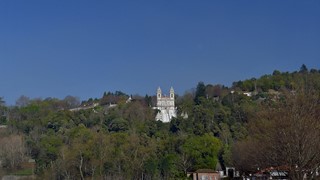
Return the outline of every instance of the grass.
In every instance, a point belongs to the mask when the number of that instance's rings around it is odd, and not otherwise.
[[[19,170],[11,173],[12,175],[21,176],[26,176],[33,175],[33,170],[31,169],[21,169],[23,170]]]

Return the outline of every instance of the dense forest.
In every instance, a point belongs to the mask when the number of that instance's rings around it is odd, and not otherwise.
[[[15,106],[5,106],[4,97],[0,99],[0,110],[1,116],[0,123],[7,128],[0,128],[0,157],[2,169],[6,172],[13,172],[25,168],[26,161],[35,160],[35,165],[32,172],[40,179],[187,179],[186,173],[201,169],[210,169],[219,170],[225,167],[235,167],[241,174],[251,174],[262,168],[286,166],[291,179],[301,179],[305,175],[311,179],[315,176],[316,169],[320,167],[320,70],[309,69],[304,64],[297,72],[282,72],[275,70],[272,74],[235,82],[229,87],[222,85],[213,85],[199,82],[194,89],[188,91],[182,96],[176,95],[177,117],[172,119],[170,123],[164,123],[155,120],[156,110],[151,108],[156,104],[154,95],[132,96],[120,91],[112,92],[102,92],[101,98],[88,100],[80,102],[78,97],[68,96],[63,99],[52,98],[40,99],[31,99],[22,95],[17,101]]]

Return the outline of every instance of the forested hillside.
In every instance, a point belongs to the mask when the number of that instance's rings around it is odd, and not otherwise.
[[[282,72],[275,70],[272,74],[246,80],[234,82],[232,87],[207,84],[199,82],[194,89],[187,91],[184,95],[176,96],[176,104],[178,111],[178,117],[172,119],[170,123],[164,123],[154,120],[157,111],[151,108],[155,105],[155,95],[134,96],[128,102],[129,95],[120,91],[102,93],[101,98],[80,102],[78,98],[69,96],[62,100],[54,98],[38,99],[31,99],[22,95],[17,101],[16,106],[6,107],[3,97],[0,102],[1,117],[0,122],[8,128],[0,128],[0,157],[2,168],[9,172],[21,169],[24,163],[31,159],[35,159],[35,167],[34,172],[39,178],[68,179],[86,179],[92,177],[96,179],[182,179],[186,178],[186,173],[200,169],[222,169],[226,166],[234,166],[244,174],[248,174],[262,168],[281,166],[289,167],[291,179],[301,179],[304,173],[311,175],[320,164],[320,71],[315,69],[309,70],[304,64],[297,72]]]

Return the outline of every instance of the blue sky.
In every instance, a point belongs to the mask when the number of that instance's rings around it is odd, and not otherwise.
[[[172,85],[180,96],[186,91],[194,87],[200,81],[212,84],[222,84],[230,86],[232,82],[271,73],[276,69],[282,71],[297,71],[303,63],[309,68],[319,69],[320,55],[320,0],[305,1],[281,0],[255,1],[257,0],[223,1],[205,0],[201,1],[187,0],[135,1],[129,0],[109,1],[87,0],[49,1],[37,0],[2,0],[0,4],[0,58],[1,76],[0,95],[9,104],[14,104],[17,98],[23,95],[33,98],[40,97],[52,97],[63,98],[68,95],[78,96],[82,99],[101,97],[104,91],[120,90],[128,94],[153,95],[159,85],[166,92]]]

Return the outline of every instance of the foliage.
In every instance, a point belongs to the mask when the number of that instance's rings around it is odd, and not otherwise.
[[[214,168],[215,168],[216,165],[218,160],[218,154],[220,150],[221,146],[221,142],[216,138],[208,134],[204,134],[203,136],[197,136],[189,138],[182,146],[182,151],[186,153],[186,155],[190,157],[192,162],[192,166],[191,169],[195,171],[195,170],[203,168],[207,169]]]
[[[19,170],[11,174],[18,176],[28,176],[33,175],[33,169],[21,169],[23,170]]]
[[[176,103],[178,112],[178,116],[167,123],[155,120],[156,111],[151,107],[154,103],[155,96],[130,96],[131,101],[127,101],[129,96],[120,91],[114,92],[105,92],[101,99],[90,99],[81,103],[77,97],[68,96],[61,100],[55,98],[33,99],[23,96],[18,99],[16,107],[6,107],[2,98],[0,98],[0,110],[2,117],[8,125],[8,133],[2,137],[19,137],[12,140],[20,150],[17,156],[5,157],[3,152],[1,158],[6,158],[4,166],[14,169],[19,167],[26,157],[34,158],[36,162],[35,174],[43,179],[160,179],[185,179],[188,171],[193,171],[204,168],[215,169],[218,162],[223,166],[234,166],[246,173],[253,173],[257,167],[261,168],[270,166],[285,165],[291,166],[296,165],[302,170],[308,169],[311,175],[314,165],[320,162],[318,151],[312,151],[318,148],[319,106],[320,72],[315,69],[309,70],[304,64],[298,72],[289,73],[275,70],[272,75],[264,75],[259,78],[253,78],[236,82],[230,88],[220,85],[205,84],[199,81],[194,91],[187,92],[182,96],[177,96]],[[295,177],[301,177],[296,170],[291,173]],[[1,146],[0,150],[4,151],[6,146]],[[21,157],[18,161],[14,157]],[[307,148],[301,148],[299,144]],[[303,155],[298,156],[297,152]]]

